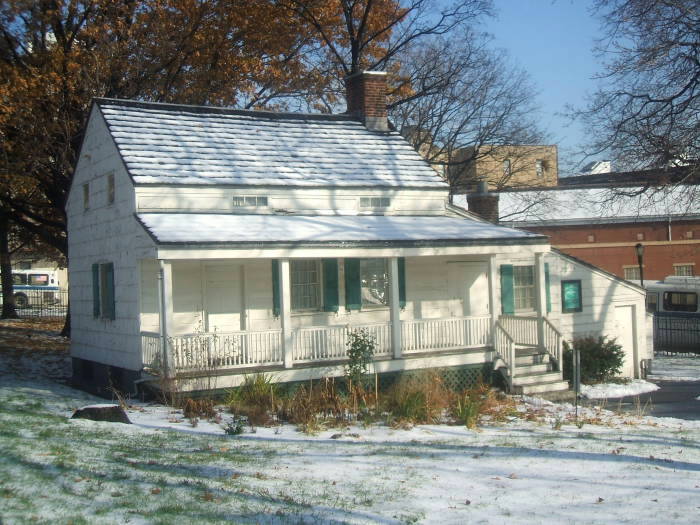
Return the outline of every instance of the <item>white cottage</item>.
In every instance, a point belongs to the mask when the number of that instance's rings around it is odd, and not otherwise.
[[[388,129],[384,98],[385,74],[366,72],[348,79],[349,114],[332,116],[251,111],[99,99],[92,106],[67,206],[69,237],[73,365],[75,382],[101,392],[110,384],[128,389],[154,371],[176,380],[180,389],[224,388],[240,384],[245,374],[263,370],[282,382],[343,375],[347,331],[365,328],[376,340],[374,370],[384,373],[435,367],[472,371],[488,366],[502,370],[510,387],[528,392],[566,389],[558,368],[562,338],[546,307],[556,302],[546,260],[551,249],[546,237],[494,225],[448,204],[448,186],[397,133]]]

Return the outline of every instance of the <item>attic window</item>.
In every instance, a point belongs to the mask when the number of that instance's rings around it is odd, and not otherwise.
[[[538,178],[540,178],[544,176],[544,164],[543,160],[538,159],[537,161],[536,159],[536,174]]]
[[[233,196],[233,208],[245,208],[264,207],[268,206],[268,196]]]
[[[391,199],[386,197],[360,197],[360,207],[367,209],[383,209],[391,207]]]

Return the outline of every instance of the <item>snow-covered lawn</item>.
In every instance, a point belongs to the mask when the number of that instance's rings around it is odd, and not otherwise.
[[[572,405],[557,405],[530,397],[518,402],[518,413],[505,422],[484,421],[476,432],[459,426],[431,425],[396,430],[382,425],[323,430],[314,436],[299,433],[292,427],[262,428],[236,436],[225,436],[222,427],[231,416],[224,411],[222,424],[202,421],[194,428],[180,413],[163,406],[136,403],[127,411],[134,425],[116,424],[67,419],[77,406],[104,401],[67,387],[39,374],[32,377],[17,374],[16,355],[0,348],[0,522],[4,524],[32,522],[89,523],[529,523],[658,523],[660,519],[674,523],[696,523],[700,510],[700,422],[618,414],[601,408],[582,408],[576,421]]]

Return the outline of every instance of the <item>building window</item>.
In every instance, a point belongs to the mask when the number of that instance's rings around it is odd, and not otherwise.
[[[595,235],[591,234],[590,233],[587,237],[587,243],[588,241],[590,243],[595,242]]]
[[[320,260],[308,259],[310,260],[294,260],[290,262],[291,278],[291,295],[292,311],[304,311],[319,310],[321,306],[321,269]]]
[[[387,259],[374,258],[372,259],[361,259],[360,264],[361,298],[362,302],[362,306],[380,306],[388,304],[388,295],[389,285]]]
[[[391,207],[391,199],[386,197],[360,197],[360,208],[369,209],[385,209]]]
[[[630,266],[628,267],[623,267],[623,273],[624,279],[632,281],[640,281],[640,271],[639,266]]]
[[[690,292],[664,292],[663,297],[663,310],[669,311],[692,312],[697,312],[698,297],[696,293]]]
[[[233,196],[233,208],[244,208],[267,207],[268,205],[268,196]]]
[[[89,184],[87,183],[83,185],[83,206],[85,211],[89,209],[90,202],[89,201]]]
[[[673,264],[674,270],[674,274],[677,276],[686,276],[690,277],[694,276],[694,263],[682,263],[680,264]]]
[[[505,159],[503,162],[503,175],[508,178],[511,174],[511,163],[510,159]]]
[[[562,313],[566,313],[581,312],[582,310],[581,280],[567,280],[561,282]]]
[[[513,285],[514,307],[515,311],[528,311],[535,309],[535,291],[534,266],[513,266]]]
[[[644,233],[638,233],[636,234],[636,238],[639,242],[640,241],[644,240]]]
[[[686,238],[689,239],[693,239],[693,231],[687,231],[686,234]]]
[[[544,175],[544,164],[543,160],[539,159],[537,160],[536,161],[536,174],[538,178],[542,178]]]
[[[107,175],[107,204],[110,205],[114,203],[115,199],[115,180],[114,175],[115,174],[111,173]]]
[[[92,264],[93,298],[93,317],[97,318],[113,320],[116,318],[114,276],[114,268],[113,263],[105,263],[97,264]]]

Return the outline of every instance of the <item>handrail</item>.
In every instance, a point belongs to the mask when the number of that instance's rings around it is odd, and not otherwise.
[[[507,369],[507,374],[506,379],[508,383],[508,391],[513,392],[513,382],[516,372],[516,357],[515,342],[502,325],[500,321],[496,321],[494,329],[494,348],[496,355],[502,359],[506,365]]]
[[[543,317],[544,325],[544,340],[542,346],[556,362],[559,371],[562,371],[563,362],[562,361],[563,347],[563,336],[547,317]]]

